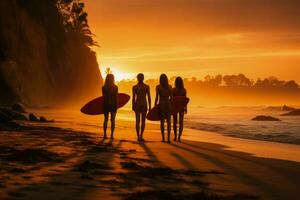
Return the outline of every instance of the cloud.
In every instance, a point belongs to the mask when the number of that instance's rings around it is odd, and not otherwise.
[[[191,27],[194,29],[198,27],[203,32],[213,30],[226,31],[233,32],[231,31],[266,30],[276,30],[281,29],[300,30],[300,1],[298,0],[150,0],[102,0],[99,7],[101,16],[103,16],[103,20],[108,21],[113,24],[127,25],[148,27],[155,26],[160,27],[187,28]]]
[[[268,52],[264,52],[248,54],[223,54],[211,55],[179,56],[178,54],[172,55],[162,52],[154,52],[150,54],[142,54],[133,56],[127,55],[129,56],[102,56],[102,59],[105,60],[123,61],[130,62],[149,62],[180,61],[184,61],[205,60],[228,59],[241,58],[250,58],[271,57],[300,57],[300,50],[296,51],[281,51],[273,52],[275,51]],[[160,56],[164,55],[164,57]]]

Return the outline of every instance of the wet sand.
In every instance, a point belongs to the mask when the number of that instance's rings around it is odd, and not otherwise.
[[[184,139],[182,143],[173,142],[169,144],[160,142],[160,135],[157,124],[149,124],[145,133],[146,142],[142,143],[135,142],[134,122],[122,120],[118,122],[114,141],[101,139],[101,133],[77,131],[65,128],[55,128],[53,123],[41,126],[37,124],[1,129],[0,134],[0,199],[104,199],[297,199],[299,195],[300,174],[299,151],[298,146],[280,144],[226,137],[216,134],[186,129]]]

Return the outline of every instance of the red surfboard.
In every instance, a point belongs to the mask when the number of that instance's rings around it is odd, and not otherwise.
[[[174,97],[172,102],[171,109],[171,115],[173,115],[177,113],[183,109],[185,107],[186,107],[189,102],[190,99],[188,97],[180,96],[176,96],[178,97]],[[155,106],[155,107],[151,109],[147,115],[147,119],[151,121],[159,121],[160,119],[158,108],[158,106]]]
[[[158,106],[156,106],[150,110],[147,115],[147,119],[151,121],[159,121],[160,119]]]
[[[81,108],[81,112],[88,115],[97,115],[104,114],[103,107],[104,97],[102,96],[92,100],[86,104],[86,105]],[[126,94],[122,93],[118,93],[117,97],[118,99],[118,108],[120,108],[124,106],[130,99],[130,96]]]

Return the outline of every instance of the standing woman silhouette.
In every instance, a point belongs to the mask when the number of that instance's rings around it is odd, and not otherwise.
[[[178,138],[178,142],[180,142],[183,130],[184,116],[185,113],[187,113],[187,107],[185,107],[181,110],[180,110],[176,113],[174,113],[173,118],[173,124],[174,136],[174,140],[175,142]],[[184,89],[184,84],[182,79],[181,77],[177,77],[175,81],[175,88],[173,88],[172,93],[173,93],[173,97],[179,96],[183,96],[186,97],[187,93],[185,87]],[[178,115],[179,117],[179,134],[177,139],[177,131]]]
[[[136,119],[136,124],[137,140],[142,142],[144,141],[143,136],[143,135],[145,128],[146,116],[148,109],[147,101],[148,99],[149,109],[150,111],[151,107],[151,101],[150,90],[149,85],[145,84],[144,81],[144,75],[140,72],[137,76],[138,82],[134,87],[133,85],[132,94],[132,110],[135,111]]]
[[[172,87],[169,85],[168,78],[165,73],[160,76],[160,84],[156,87],[156,91],[155,106],[159,105],[158,106],[158,107],[160,118],[160,125],[162,137],[162,142],[166,141],[165,140],[164,129],[164,125],[165,119],[167,122],[168,142],[170,143],[171,122],[171,107],[172,91]]]
[[[107,74],[104,85],[102,88],[102,92],[104,99],[103,109],[104,111],[104,121],[103,125],[104,133],[104,139],[107,139],[107,135],[106,133],[109,116],[110,113],[111,117],[111,139],[114,139],[115,120],[117,109],[117,104],[118,104],[117,100],[118,88],[115,84],[114,74]]]

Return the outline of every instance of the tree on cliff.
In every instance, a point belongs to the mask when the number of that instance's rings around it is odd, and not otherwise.
[[[84,11],[85,4],[80,0],[58,0],[57,5],[61,13],[63,18],[63,22],[65,26],[66,31],[70,34],[77,40],[82,43],[86,44],[88,46],[93,46],[97,45],[97,42],[93,39],[93,35],[88,24],[88,22],[87,18],[88,14]]]

